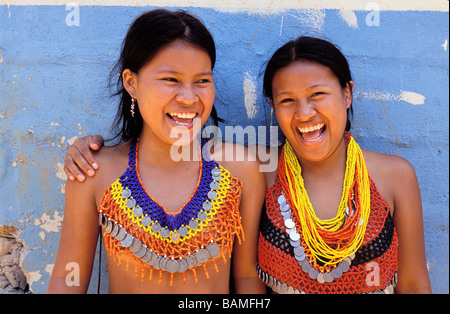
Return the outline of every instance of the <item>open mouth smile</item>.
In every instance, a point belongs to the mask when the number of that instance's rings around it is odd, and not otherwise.
[[[297,127],[297,129],[301,137],[305,142],[310,143],[315,143],[319,141],[323,138],[324,132],[326,128],[325,124],[321,123],[310,126],[304,127]]]
[[[180,126],[189,127],[193,125],[193,121],[196,116],[198,116],[198,113],[186,113],[174,112],[170,112],[166,114],[169,118],[175,125]]]

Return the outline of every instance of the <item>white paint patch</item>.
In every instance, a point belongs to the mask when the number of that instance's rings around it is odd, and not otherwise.
[[[309,29],[314,32],[323,33],[323,28],[325,21],[326,14],[324,10],[312,9],[304,9],[300,10],[297,10],[297,14],[289,14],[293,17],[300,21],[301,28],[305,29]]]
[[[37,281],[41,280],[42,276],[40,272],[40,270],[38,270],[34,272],[27,272],[24,270],[23,269],[25,277],[27,278],[27,283],[29,284],[30,288],[34,282],[39,282]]]
[[[283,24],[284,18],[282,15],[281,21],[280,32],[279,36],[283,35],[282,34]]]
[[[354,93],[354,97],[357,98],[370,99],[383,100],[381,101],[390,100],[395,100],[399,98],[393,94],[385,92],[375,91],[360,91]]]
[[[58,211],[55,211],[52,217],[46,213],[42,214],[41,218],[37,219],[34,220],[34,225],[38,226],[43,229],[48,233],[53,232],[59,232],[62,224],[63,218],[63,214],[60,215]]]
[[[443,47],[445,51],[447,51],[448,45],[448,41],[447,38],[442,46]]]
[[[397,95],[391,93],[378,91],[361,91],[354,94],[355,98],[359,97],[365,99],[374,99],[384,101],[386,100],[391,101],[404,101],[409,103],[413,105],[423,105],[425,102],[425,96],[414,92],[406,91],[402,91]]]
[[[65,192],[66,184],[61,184],[59,189],[57,190],[60,191],[64,196]]]
[[[44,270],[51,275],[53,271],[54,265],[55,264],[47,264]]]
[[[400,100],[410,103],[414,105],[422,105],[425,103],[425,99],[426,99],[423,95],[413,92],[405,91],[401,91],[400,98]]]
[[[349,27],[356,29],[358,28],[358,24],[357,17],[354,11],[353,10],[343,9],[344,10],[340,10],[339,13],[340,17],[344,20]]]
[[[245,11],[254,13],[271,14],[296,9],[326,9],[341,10],[341,9],[365,11],[367,4],[374,0],[367,0],[360,1],[350,0],[250,0],[179,0],[175,1],[171,0],[79,0],[75,2],[81,6],[120,6],[143,7],[153,6],[158,7],[191,7],[212,8],[219,11],[236,12],[240,12]],[[376,0],[382,11],[434,11],[449,12],[448,0],[398,0],[394,1],[390,0]],[[14,6],[15,5],[42,5],[65,6],[68,0],[0,0],[0,5]]]
[[[256,77],[252,76],[249,72],[245,72],[244,75],[243,85],[244,93],[244,101],[248,119],[253,119],[256,115],[258,111],[257,109],[256,102],[257,98],[256,91]]]
[[[57,168],[56,177],[57,177],[61,180],[65,181],[67,180],[67,176],[64,171],[64,165],[60,163],[57,163]]]
[[[68,140],[67,141],[68,144],[71,145],[75,142],[74,141],[79,137],[75,136],[73,137]],[[81,132],[80,133],[81,135]]]

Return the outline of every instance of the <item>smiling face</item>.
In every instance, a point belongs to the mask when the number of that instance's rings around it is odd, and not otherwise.
[[[192,141],[195,135],[194,130],[198,132],[200,128],[194,128],[194,122],[199,121],[202,126],[209,117],[214,102],[215,90],[212,73],[211,61],[207,52],[196,46],[177,39],[176,41],[162,48],[137,74],[125,69],[123,76],[124,87],[132,97],[136,98],[140,113],[143,119],[143,127],[141,135],[169,145],[174,144],[179,138],[170,138],[173,127],[178,134],[189,135],[189,140],[187,144]]]
[[[338,79],[329,68],[319,63],[304,60],[300,60],[278,70],[273,77],[272,86],[273,98],[271,102],[274,108],[278,122],[284,134],[289,141],[301,161],[322,161],[332,155],[340,145],[344,145],[343,136],[347,120],[347,109],[351,106],[353,82],[347,84],[346,88],[342,88]]]

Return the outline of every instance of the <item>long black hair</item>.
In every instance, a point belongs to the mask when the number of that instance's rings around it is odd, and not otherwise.
[[[295,40],[288,42],[277,50],[267,64],[264,75],[263,86],[263,92],[265,97],[273,100],[272,87],[273,78],[277,71],[299,60],[305,60],[319,63],[331,69],[334,74],[338,79],[342,88],[345,88],[352,79],[348,61],[339,49],[333,44],[325,40],[317,38],[305,36],[301,36]],[[349,114],[353,115],[353,110],[351,105],[347,111],[347,116],[346,131],[350,131],[351,125]]]
[[[131,114],[131,97],[124,87],[122,79],[122,73],[126,69],[136,73],[148,62],[163,48],[169,44],[179,39],[204,49],[208,54],[211,60],[211,67],[214,68],[216,57],[216,52],[214,39],[210,33],[200,20],[184,11],[176,11],[174,12],[163,9],[157,9],[145,13],[140,16],[132,23],[122,44],[121,54],[119,59],[110,76],[110,84],[116,80],[116,91],[113,96],[120,96],[120,104],[112,127],[112,131],[116,138],[120,137],[122,141],[127,141],[139,137],[143,126],[143,120],[139,110],[138,103],[134,108],[135,114],[133,118]],[[218,118],[216,109],[213,107],[211,114],[212,121],[216,125],[224,120]]]

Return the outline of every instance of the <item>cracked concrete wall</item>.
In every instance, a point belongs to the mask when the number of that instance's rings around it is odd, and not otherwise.
[[[109,73],[118,56],[121,42],[131,21],[142,12],[160,6],[186,9],[200,17],[211,31],[216,41],[218,57],[215,72],[218,113],[229,125],[256,126],[272,124],[274,118],[262,95],[262,80],[260,73],[269,57],[281,44],[300,35],[314,35],[324,37],[339,45],[348,57],[356,86],[354,106],[353,134],[363,148],[400,155],[409,160],[415,167],[422,191],[427,259],[434,293],[448,293],[448,221],[449,151],[448,0],[423,1],[419,0],[377,1],[325,0],[308,1],[288,0],[178,0],[154,0],[150,8],[146,0],[112,0],[100,1],[82,0],[70,3],[60,0],[0,0],[0,225],[17,228],[17,236],[2,238],[2,247],[8,247],[4,264],[13,269],[14,285],[8,284],[15,291],[25,291],[21,269],[31,292],[45,293],[58,247],[60,230],[64,212],[65,175],[62,170],[65,151],[77,137],[94,134],[107,136],[117,105],[106,86]],[[101,292],[107,292],[106,268],[101,266]],[[96,261],[90,292],[96,292],[98,265]],[[6,284],[5,275],[1,275],[0,283]]]

